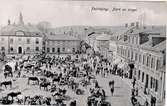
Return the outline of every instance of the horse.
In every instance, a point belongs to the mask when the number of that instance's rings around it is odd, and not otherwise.
[[[59,89],[59,93],[65,95],[67,91],[66,89]]]
[[[13,103],[13,101],[8,99],[8,96],[4,96],[6,97],[2,97],[2,99],[0,99],[0,103],[4,105],[8,105]]]
[[[9,86],[10,84],[10,88],[12,88],[12,81],[3,81],[5,82],[1,82],[0,85],[0,86],[4,85],[5,87],[6,89],[8,84]]]
[[[44,76],[53,78],[54,74],[52,72],[48,71],[47,70],[45,74],[44,72]]]
[[[39,86],[41,90],[41,87],[44,87],[44,91],[45,89],[48,90],[48,86],[51,85],[50,82],[42,82],[42,84],[41,82]]]
[[[8,65],[5,65],[4,74],[5,78],[10,75],[12,78],[13,76],[12,67]]]
[[[51,98],[49,97],[45,97],[43,101],[43,104],[50,105],[51,105]]]
[[[20,92],[11,92],[7,94],[8,98],[9,96],[12,97],[12,102],[13,100],[13,98],[16,97],[22,93]]]
[[[35,81],[37,81],[38,86],[39,85],[39,81],[38,77],[29,77],[28,80],[28,85],[30,80]]]
[[[53,78],[52,83],[57,82],[61,81],[60,80],[60,77],[55,77],[57,78]]]

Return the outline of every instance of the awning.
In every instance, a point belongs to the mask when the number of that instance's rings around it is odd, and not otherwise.
[[[113,63],[113,64],[117,64],[121,62],[121,59],[118,59],[118,58],[114,60]]]

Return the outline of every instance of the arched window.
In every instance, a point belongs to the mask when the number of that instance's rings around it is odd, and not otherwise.
[[[17,31],[16,30],[15,35],[25,35],[24,31]]]

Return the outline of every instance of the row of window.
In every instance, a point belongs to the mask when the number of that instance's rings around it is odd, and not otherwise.
[[[55,48],[47,48],[47,52],[49,53],[53,52],[52,53],[58,52],[56,53],[65,52],[66,50],[66,48],[57,48],[57,52]],[[75,48],[72,48],[72,51],[75,52]]]
[[[150,82],[150,88],[155,90],[157,93],[158,89],[158,80],[150,76],[149,78],[149,75],[144,73],[143,71],[142,74],[140,69],[138,72],[138,80],[141,80],[141,82],[144,82],[145,79],[145,88],[146,86],[148,89],[149,84],[149,80]],[[141,79],[141,77],[142,77],[142,78]]]
[[[128,42],[132,44],[138,44],[138,37],[132,36],[128,36]]]
[[[138,44],[138,37],[136,36],[132,36],[124,35],[124,37],[123,41],[126,42],[130,43],[131,44]],[[117,38],[118,39],[119,39],[118,35]]]
[[[159,69],[160,65],[160,61],[158,58],[156,61],[155,57],[151,56],[152,55],[142,54],[144,55],[139,54],[136,52],[121,48],[118,47],[117,50],[118,50],[117,53],[124,57],[127,57],[128,59],[137,61],[137,62],[141,63],[146,66],[151,68],[155,68],[156,65],[156,70]]]
[[[31,39],[29,38],[27,38],[26,41],[27,44],[30,44],[31,43]],[[9,41],[11,45],[12,44],[14,43],[14,39],[12,38],[11,37]],[[40,39],[36,38],[35,43],[38,44],[39,44],[39,40]],[[19,38],[18,37],[18,41],[21,41],[23,39]],[[4,41],[4,38],[1,38],[1,41]]]
[[[14,51],[13,47],[10,47],[10,52],[13,52]],[[32,48],[28,47],[27,46],[26,51],[30,51],[31,49]],[[1,51],[5,51],[5,47],[2,46],[1,49]],[[35,47],[35,51],[39,51],[39,47]]]
[[[48,47],[50,45],[77,45],[77,43],[72,41],[51,41],[48,43]]]

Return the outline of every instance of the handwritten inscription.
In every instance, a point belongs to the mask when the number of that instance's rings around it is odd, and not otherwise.
[[[108,11],[109,9],[108,8],[98,7],[92,7],[91,11]]]
[[[115,7],[111,8],[99,7],[92,7],[91,9],[92,13],[94,11],[101,11],[108,12],[106,11],[117,12],[134,12],[138,10],[135,8],[121,8]]]

